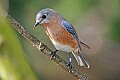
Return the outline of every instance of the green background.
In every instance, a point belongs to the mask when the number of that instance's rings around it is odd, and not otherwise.
[[[34,28],[33,26],[35,22],[35,17],[37,12],[42,9],[45,8],[52,8],[63,16],[72,24],[73,24],[77,32],[79,37],[85,42],[91,46],[90,50],[83,47],[82,48],[83,53],[84,53],[91,65],[91,69],[85,69],[87,68],[77,66],[77,64],[74,58],[73,59],[73,65],[77,67],[78,69],[84,73],[85,73],[94,80],[119,80],[120,78],[119,73],[120,75],[120,9],[119,11],[120,5],[120,0],[50,0],[8,0],[0,0],[0,6],[9,12],[12,17],[14,18],[30,32],[40,40],[46,44],[47,44],[50,49],[55,50],[54,46],[52,45],[45,32],[43,27],[41,26]],[[26,40],[12,28],[10,27],[9,23],[5,22],[3,18],[3,17],[0,16],[0,78],[4,80],[58,80],[78,80],[68,73],[51,60],[45,55],[41,53]],[[58,52],[59,57],[60,56],[67,61],[68,55],[67,53],[63,52]]]

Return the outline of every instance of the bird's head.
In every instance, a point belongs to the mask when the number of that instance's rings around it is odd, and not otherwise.
[[[36,21],[34,27],[38,26],[40,23],[40,25],[50,23],[48,22],[55,17],[53,16],[57,13],[55,11],[49,8],[46,8],[41,10],[37,13],[36,17]]]

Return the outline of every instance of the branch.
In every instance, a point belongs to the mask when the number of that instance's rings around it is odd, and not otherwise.
[[[30,42],[33,44],[31,45],[34,45],[37,49],[45,54],[50,57],[52,54],[52,50],[51,50],[43,43],[35,37],[30,33],[28,31],[27,32],[23,26],[22,26],[13,18],[6,12],[5,11],[2,15],[5,17],[6,17],[10,24],[12,24],[12,27],[16,29],[16,31],[17,31],[26,39]],[[91,80],[87,75],[79,71],[79,70],[72,66],[72,70],[70,74],[71,74],[77,78],[77,79],[82,80]],[[55,55],[55,58],[51,59],[54,61],[58,64],[64,69],[68,72],[69,72],[69,67],[67,66],[67,62],[57,55]]]

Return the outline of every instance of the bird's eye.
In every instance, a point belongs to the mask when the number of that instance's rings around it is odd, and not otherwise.
[[[45,19],[46,17],[46,15],[42,15],[42,18]]]

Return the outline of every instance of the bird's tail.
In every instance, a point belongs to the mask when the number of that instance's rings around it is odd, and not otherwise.
[[[72,53],[74,56],[78,64],[78,65],[83,66],[87,67],[85,68],[90,68],[90,65],[87,60],[83,54],[79,49],[78,52],[80,55],[80,56],[77,54],[73,52]]]

